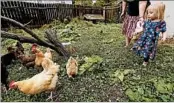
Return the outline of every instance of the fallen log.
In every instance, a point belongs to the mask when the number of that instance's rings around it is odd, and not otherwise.
[[[9,18],[2,16],[1,15],[1,20],[3,20],[7,22],[9,22],[19,27],[32,36],[33,38],[26,37],[20,36],[18,36],[12,33],[4,32],[6,31],[1,31],[1,37],[4,37],[13,39],[18,40],[22,42],[29,43],[36,43],[43,46],[48,47],[49,47],[54,50],[59,54],[64,56],[66,60],[67,59],[68,59],[70,55],[69,54],[64,48],[62,45],[56,45],[58,44],[62,44],[57,41],[59,39],[55,38],[54,39],[54,44],[52,41],[52,43],[41,39],[31,30],[24,25],[19,22]],[[53,36],[56,34],[50,34],[50,33],[47,35]],[[48,40],[50,41],[49,38]]]
[[[49,30],[48,30],[44,33],[46,33],[45,37],[56,47],[57,47],[60,52],[64,55],[68,56],[69,58],[69,54],[67,54],[67,53],[63,46],[59,41],[57,38],[56,31],[51,29]]]
[[[42,43],[33,38],[24,36],[19,36],[21,35],[17,34],[6,32],[1,30],[1,37],[3,38],[7,38],[17,40],[21,42],[22,43],[36,43],[42,46],[47,46]]]

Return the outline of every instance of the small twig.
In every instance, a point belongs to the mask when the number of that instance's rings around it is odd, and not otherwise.
[[[27,23],[23,25],[26,26],[32,22],[34,20],[31,20]]]

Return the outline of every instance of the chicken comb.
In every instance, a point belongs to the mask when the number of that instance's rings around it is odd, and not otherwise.
[[[9,87],[12,87],[13,85],[14,82],[15,84],[15,81],[11,81],[9,84]]]
[[[37,46],[37,44],[35,43],[33,43],[32,46]]]

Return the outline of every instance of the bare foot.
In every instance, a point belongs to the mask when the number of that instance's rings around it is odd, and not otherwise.
[[[1,86],[1,91],[5,92],[7,95],[8,91],[7,88],[5,86]]]
[[[141,47],[138,47],[138,50],[141,50]]]
[[[143,62],[143,66],[147,66],[148,62]]]

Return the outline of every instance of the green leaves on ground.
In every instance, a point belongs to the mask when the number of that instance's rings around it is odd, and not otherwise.
[[[94,69],[95,65],[99,65],[103,60],[104,59],[96,55],[93,55],[90,57],[85,56],[84,59],[85,63],[81,65],[79,70],[79,74],[82,74],[86,71],[92,71]]]

